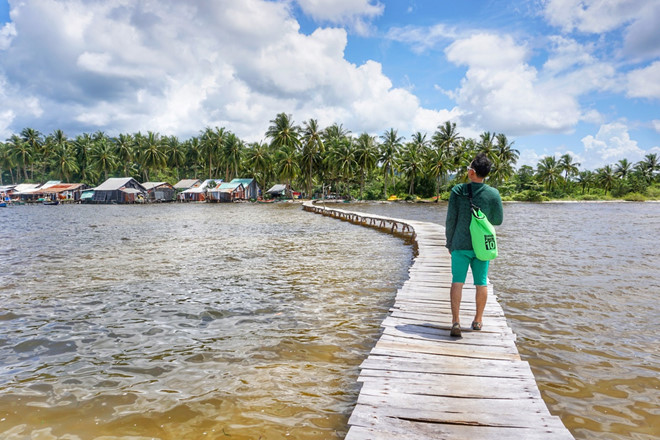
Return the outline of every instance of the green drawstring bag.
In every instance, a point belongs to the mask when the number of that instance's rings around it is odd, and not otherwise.
[[[472,201],[472,186],[468,184],[469,199],[471,207],[471,220],[469,229],[470,231],[473,249],[478,260],[487,261],[494,259],[498,256],[498,252],[495,229],[489,221],[487,217]]]

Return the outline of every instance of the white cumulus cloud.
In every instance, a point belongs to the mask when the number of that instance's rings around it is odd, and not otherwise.
[[[627,94],[631,97],[650,98],[660,99],[660,61],[656,61],[647,67],[629,72],[627,76],[628,80]]]
[[[660,133],[660,120],[652,120],[651,123],[653,128],[656,132]]]
[[[590,135],[583,138],[582,141],[585,150],[585,154],[586,168],[593,169],[606,165],[615,163],[624,158],[634,163],[642,159],[646,152],[638,146],[637,141],[630,138],[627,125],[621,122],[614,122],[609,124],[602,124],[596,136]]]
[[[346,25],[358,34],[365,35],[370,32],[370,27],[369,22],[373,19],[383,14],[385,6],[377,1],[374,3],[370,0],[296,0],[304,13],[310,16],[317,21],[330,23],[340,25]]]
[[[548,0],[545,5],[544,14],[550,23],[560,27],[569,32],[576,29],[582,32],[593,33],[598,33],[610,31],[638,18],[642,10],[656,0]]]
[[[482,127],[487,130],[502,131],[513,136],[548,131],[560,132],[570,130],[579,120],[581,115],[578,103],[574,94],[557,87],[553,81],[541,80],[537,70],[525,61],[529,55],[526,47],[516,44],[512,37],[485,33],[479,33],[468,38],[455,41],[446,50],[447,59],[454,64],[467,66],[467,71],[459,89],[455,94],[458,105],[465,114],[463,119],[473,125]]]
[[[101,130],[110,133],[152,130],[185,137],[196,134],[206,126],[224,126],[248,141],[261,140],[270,121],[279,112],[291,113],[298,124],[309,118],[317,118],[322,126],[340,122],[353,132],[380,131],[393,126],[403,131],[414,129],[417,123],[428,124],[433,115],[442,118],[447,112],[423,110],[416,96],[406,90],[395,87],[375,60],[356,65],[346,61],[347,30],[340,28],[320,28],[308,35],[302,34],[288,2],[276,2],[263,0],[182,2],[173,0],[154,3],[125,0],[102,2],[87,0],[41,0],[33,2],[12,3],[11,27],[4,26],[1,41],[7,46],[0,58],[0,72],[4,72],[5,83],[0,90],[12,90],[11,97],[3,101],[5,125],[18,132],[27,125],[48,132],[60,127],[70,135],[85,131]],[[355,18],[370,19],[382,13],[383,5],[369,1],[311,1],[300,1],[301,8],[320,20],[335,22]]]

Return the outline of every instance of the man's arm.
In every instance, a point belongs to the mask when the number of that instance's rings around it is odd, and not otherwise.
[[[452,240],[455,230],[457,222],[458,214],[457,205],[456,194],[452,191],[450,195],[449,203],[447,213],[445,225],[446,247],[451,251],[451,244]]]
[[[488,215],[488,219],[492,225],[501,225],[503,221],[503,207],[501,198],[498,191],[496,189],[494,199],[491,204],[492,208],[491,215]]]

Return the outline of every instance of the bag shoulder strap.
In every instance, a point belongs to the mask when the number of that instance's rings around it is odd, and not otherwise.
[[[471,182],[467,184],[468,192],[468,196],[470,204],[472,209],[476,210],[480,210],[480,208],[473,203],[473,194]]]

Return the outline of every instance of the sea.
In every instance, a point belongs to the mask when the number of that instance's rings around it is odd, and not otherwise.
[[[414,259],[414,245],[407,239],[304,211],[298,203],[14,206],[0,209],[0,439],[87,439],[343,439],[359,390],[359,367],[380,335],[380,327]],[[520,355],[530,363],[546,404],[578,439],[654,439],[660,437],[660,346],[656,321],[659,314],[660,268],[657,245],[660,228],[660,203],[505,203],[505,222],[497,228],[500,257],[491,264],[490,279],[517,339]],[[343,203],[345,209],[444,224],[446,203]]]

